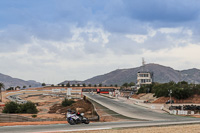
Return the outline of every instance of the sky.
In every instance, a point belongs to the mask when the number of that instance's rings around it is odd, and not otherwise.
[[[171,67],[177,70],[196,68],[200,69],[200,0],[16,0],[1,0],[0,5],[0,73],[27,80],[33,80],[41,82],[57,84],[65,80],[85,80],[117,69],[132,68],[142,66],[142,57],[148,63],[154,63]]]

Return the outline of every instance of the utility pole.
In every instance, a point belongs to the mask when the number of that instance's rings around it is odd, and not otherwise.
[[[169,90],[170,99],[170,103],[172,107],[172,99],[171,98],[172,90]]]

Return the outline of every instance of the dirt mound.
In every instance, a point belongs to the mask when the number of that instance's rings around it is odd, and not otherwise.
[[[131,98],[140,99],[140,97],[144,96],[145,94],[146,96],[146,93],[143,93],[139,94],[135,94],[131,96]]]
[[[200,95],[195,95],[191,97],[186,99],[180,100],[177,99],[172,97],[172,100],[174,100],[174,103],[194,103],[199,104],[200,102]],[[167,101],[171,98],[167,97],[161,97],[159,98],[155,101],[152,103],[166,103],[166,101]]]
[[[87,100],[78,100],[78,101],[74,103],[70,106],[64,107],[60,104],[55,104],[51,107],[50,108],[49,112],[47,113],[54,113],[61,114],[65,114],[67,111],[69,109],[80,112],[81,113],[85,113],[85,115],[89,115],[91,114],[91,110],[94,110],[92,104]]]

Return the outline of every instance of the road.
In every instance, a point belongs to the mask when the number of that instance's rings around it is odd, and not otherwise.
[[[149,109],[147,109],[147,108],[132,104],[127,104],[126,102],[119,100],[108,98],[97,94],[85,93],[84,94],[84,95],[95,101],[104,106],[116,112],[125,116],[142,120],[158,121],[164,121],[162,120],[169,121],[174,120],[179,121],[196,120],[200,120],[200,119],[195,118],[187,117],[172,115],[165,113],[165,114],[152,111]]]
[[[200,123],[200,121],[128,121],[124,122],[103,122],[91,123],[87,125],[83,124],[76,125],[62,124],[45,125],[41,125],[23,126],[8,126],[0,127],[0,133],[36,133],[57,132],[67,132],[72,131],[91,130],[95,130],[106,129],[131,127],[142,127],[166,125],[174,125],[183,124],[196,123]]]

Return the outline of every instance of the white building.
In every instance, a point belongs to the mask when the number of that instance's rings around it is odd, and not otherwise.
[[[138,89],[142,86],[140,85],[145,85],[152,84],[153,80],[152,81],[153,74],[149,72],[138,72],[137,75],[137,89]]]

